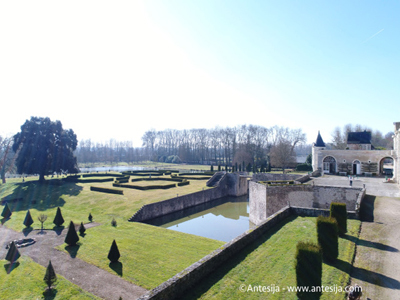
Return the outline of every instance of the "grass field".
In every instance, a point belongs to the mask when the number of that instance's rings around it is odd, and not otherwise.
[[[51,230],[54,226],[53,221],[57,207],[60,207],[65,221],[64,226],[68,226],[70,220],[77,224],[88,221],[89,212],[93,215],[93,220],[101,225],[87,230],[85,237],[81,239],[76,250],[77,257],[124,278],[150,290],[225,243],[204,238],[139,223],[130,222],[126,221],[144,204],[160,201],[174,197],[178,194],[187,194],[206,189],[205,180],[191,180],[190,185],[163,190],[149,190],[145,191],[130,189],[124,189],[124,195],[117,195],[90,191],[90,186],[112,187],[112,182],[98,183],[66,183],[60,186],[56,185],[40,184],[32,178],[28,178],[23,184],[21,179],[10,179],[6,184],[0,185],[0,198],[23,198],[22,201],[13,202],[9,204],[13,213],[10,219],[6,221],[3,225],[18,231],[22,231],[24,227],[23,223],[28,207],[35,222],[32,227],[39,229],[41,224],[37,219],[38,215],[42,213],[47,214],[48,218],[43,227]],[[121,254],[122,272],[110,268],[107,255],[113,239],[116,239]],[[114,217],[117,222],[117,227],[111,226],[111,221]],[[66,245],[62,245],[58,248],[64,251]],[[155,183],[149,180],[149,186]]]
[[[282,290],[288,286],[296,286],[296,280],[294,267],[296,247],[297,242],[306,240],[317,241],[315,225],[316,218],[306,217],[291,217],[272,229],[262,238],[247,247],[238,255],[212,273],[208,278],[204,280],[182,298],[186,300],[193,299],[297,299],[296,293]],[[322,284],[327,287],[336,285],[344,288],[348,282],[355,245],[354,241],[358,236],[360,221],[354,220],[348,220],[348,232],[345,238],[340,238],[339,245],[340,250],[337,262],[333,264],[323,264],[323,271]],[[254,286],[273,286],[279,286],[281,291],[273,293],[252,292]],[[321,299],[345,300],[345,293],[323,293]],[[239,290],[240,286],[244,291]],[[253,286],[250,290],[249,285]]]
[[[101,299],[93,295],[84,291],[79,287],[57,274],[57,281],[51,291],[46,291],[46,285],[43,280],[46,268],[34,262],[29,257],[23,256],[13,265],[11,271],[9,262],[5,260],[0,260],[1,267],[0,268],[0,299],[24,299],[28,300],[35,299],[70,299],[78,300]]]

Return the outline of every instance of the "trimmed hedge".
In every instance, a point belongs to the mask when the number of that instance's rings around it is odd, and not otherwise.
[[[338,256],[338,227],[336,219],[329,217],[319,216],[316,221],[317,229],[317,234],[318,242],[322,250],[323,256],[329,261],[335,261]]]
[[[183,186],[191,184],[190,183],[190,181],[183,181],[177,184],[179,186]]]
[[[120,194],[122,195],[123,194],[123,190],[111,188],[96,187],[92,186],[90,188],[91,191],[95,191],[107,193]]]
[[[211,178],[213,176],[201,177],[194,177],[188,176],[182,177],[178,176],[174,176],[173,178],[182,179],[198,180],[207,180]]]
[[[336,219],[338,226],[339,236],[344,236],[347,231],[347,210],[346,205],[347,204],[343,203],[332,202],[330,206],[330,217]]]
[[[322,285],[322,253],[321,249],[318,245],[311,242],[304,242],[300,241],[297,245],[296,253],[295,258],[295,267],[296,273],[297,287],[307,287],[311,291],[313,287],[320,286]],[[304,292],[304,290],[299,289],[297,292],[297,297],[300,299],[320,299],[321,291],[316,290],[313,292]]]
[[[144,181],[168,181],[181,182],[185,179],[173,178],[138,178],[134,179],[131,179],[131,182]]]
[[[176,187],[176,184],[162,185],[141,186],[140,186],[124,184],[120,184],[114,183],[113,186],[118,187],[129,188],[141,190],[159,189],[167,189]]]
[[[79,179],[75,182],[84,183],[94,183],[109,182],[114,181],[114,178],[110,178],[112,177],[108,178],[97,178],[83,179]]]
[[[86,174],[82,174],[83,179],[84,178],[89,177],[105,177],[103,176],[108,177],[125,177],[126,175],[119,173],[120,174],[116,173],[88,173]]]

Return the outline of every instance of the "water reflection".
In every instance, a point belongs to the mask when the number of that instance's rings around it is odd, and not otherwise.
[[[209,238],[227,242],[238,236],[254,226],[249,220],[249,208],[247,195],[242,197],[226,197],[193,207],[189,208],[164,216],[147,221],[145,223],[182,232],[193,234]]]

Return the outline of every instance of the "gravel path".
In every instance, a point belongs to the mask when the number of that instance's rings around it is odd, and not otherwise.
[[[363,295],[362,299],[379,300],[384,299],[400,299],[400,192],[399,185],[392,183],[385,183],[383,178],[376,178],[360,177],[353,181],[353,187],[366,187],[367,196],[365,199],[368,210],[368,220],[362,222],[361,230],[359,240],[357,244],[356,256],[351,275],[352,277],[351,282],[352,286],[356,283],[363,288]],[[321,185],[350,186],[347,177],[326,175],[321,177],[314,179],[315,184]]]
[[[67,228],[58,234],[52,230],[45,230],[42,234],[40,230],[34,230],[28,233],[26,237],[24,233],[17,232],[0,225],[0,257],[4,258],[7,252],[5,248],[6,244],[12,240],[26,238],[34,238],[37,242],[30,246],[23,248],[19,248],[21,255],[26,255],[32,258],[36,262],[43,266],[47,267],[49,260],[51,260],[56,273],[61,275],[70,281],[76,284],[85,290],[103,299],[113,299],[118,300],[120,296],[123,299],[136,299],[148,291],[143,288],[126,281],[120,277],[112,274],[93,265],[87,263],[77,258],[73,258],[70,254],[55,249],[55,247],[64,243],[65,236],[67,232]],[[87,223],[84,227],[89,228],[100,224],[95,223]]]

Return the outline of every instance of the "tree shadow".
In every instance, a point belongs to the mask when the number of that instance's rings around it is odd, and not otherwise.
[[[40,211],[44,211],[50,208],[62,207],[65,203],[63,196],[77,196],[83,189],[83,187],[79,186],[75,183],[65,182],[60,179],[53,180],[46,180],[45,183],[39,183],[39,181],[28,181],[30,182],[15,183],[16,187],[13,192],[2,199],[3,206],[7,202],[12,212],[19,211],[25,211],[34,208]],[[59,184],[54,184],[50,182],[58,180]]]
[[[216,268],[216,269],[203,279],[193,288],[182,292],[181,299],[189,300],[193,300],[198,299],[214,285],[219,281],[230,271],[242,262],[250,254],[279,231],[283,227],[297,218],[298,217],[293,215],[286,218],[274,226],[269,230],[261,236],[260,236],[247,246],[243,248],[240,252],[234,255],[229,259]]]
[[[379,273],[361,268],[353,266],[349,263],[343,260],[337,259],[334,263],[330,264],[332,266],[348,274],[353,278],[370,283],[376,285],[392,289],[400,289],[400,282],[395,279]]]
[[[123,275],[123,265],[122,263],[118,261],[119,262],[111,262],[109,263],[109,267],[114,271],[120,276],[122,277]]]
[[[80,247],[80,246],[79,242],[77,245],[71,246],[65,246],[65,248],[64,249],[70,254],[71,258],[76,258],[78,251]]]
[[[365,195],[360,207],[360,220],[364,222],[374,222],[374,205],[376,198],[376,196],[370,195]]]
[[[58,291],[57,290],[56,288],[48,289],[47,287],[46,289],[43,293],[44,299],[47,300],[51,300],[55,299],[56,296]]]
[[[55,226],[53,227],[53,231],[55,231],[58,236],[61,235],[63,230],[64,230],[65,226]]]
[[[1,226],[2,225],[5,223],[9,220],[11,219],[9,218],[5,218],[3,217],[0,222],[1,222]]]
[[[18,262],[13,262],[15,263],[10,263],[4,264],[4,269],[6,270],[7,274],[9,274],[21,264]]]
[[[370,241],[362,239],[346,234],[343,238],[355,243],[358,245],[366,247],[374,248],[380,250],[392,252],[398,252],[400,251],[396,248],[380,243]]]
[[[33,230],[33,227],[29,226],[30,227],[25,227],[22,231],[25,237],[29,235]]]

